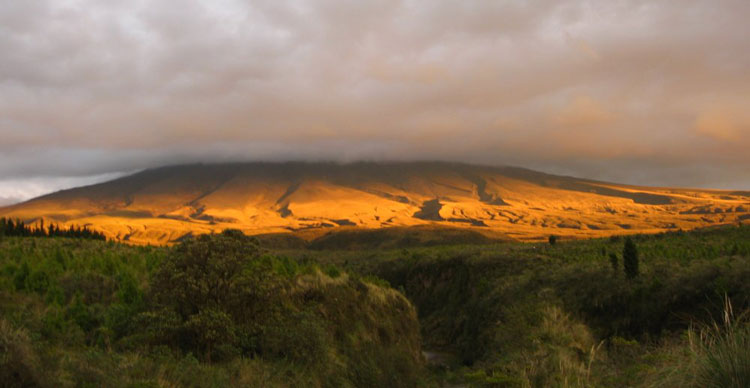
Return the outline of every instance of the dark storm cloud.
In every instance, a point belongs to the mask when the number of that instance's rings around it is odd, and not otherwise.
[[[9,197],[9,178],[74,177],[133,170],[163,164],[191,161],[315,159],[341,160],[376,159],[442,159],[495,164],[515,164],[567,174],[645,184],[750,188],[750,46],[749,1],[622,1],[297,1],[51,1],[0,1],[0,197]]]

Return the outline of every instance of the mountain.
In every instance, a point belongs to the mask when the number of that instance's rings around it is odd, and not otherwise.
[[[750,192],[630,186],[548,174],[515,167],[492,167],[440,162],[360,163],[345,164],[289,162],[285,163],[248,163],[172,166],[147,170],[104,183],[61,191],[0,209],[0,217],[18,218],[30,223],[43,221],[69,225],[88,225],[112,238],[138,244],[163,244],[177,241],[189,235],[236,228],[250,234],[295,233],[305,236],[318,236],[332,230],[353,230],[419,226],[471,229],[488,236],[522,240],[539,240],[551,235],[585,238],[620,234],[687,229],[750,220]]]

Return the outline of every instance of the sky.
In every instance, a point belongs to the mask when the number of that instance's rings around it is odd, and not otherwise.
[[[495,165],[514,165],[554,173],[633,184],[734,189],[750,188],[750,0],[585,1],[581,0],[498,1],[475,0],[279,1],[29,0],[0,2],[0,206],[51,191],[99,181],[146,168],[178,163],[271,160],[444,160]]]

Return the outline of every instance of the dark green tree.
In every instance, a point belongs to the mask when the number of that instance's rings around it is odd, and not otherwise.
[[[199,352],[205,356],[206,361],[211,362],[213,352],[216,347],[226,344],[231,344],[236,342],[235,329],[236,326],[231,316],[222,310],[208,307],[195,314],[191,315],[189,319],[184,323],[185,328],[195,335],[194,340]]]
[[[557,241],[558,237],[555,235],[550,235],[548,239],[549,244],[551,245],[555,245]]]
[[[152,290],[156,299],[163,304],[174,307],[181,316],[188,317],[208,307],[227,308],[235,302],[236,295],[233,291],[240,286],[242,270],[250,261],[258,256],[259,250],[257,241],[235,230],[227,230],[220,234],[212,235],[202,235],[194,239],[190,239],[175,247],[158,269],[153,279]]]
[[[639,264],[638,251],[636,246],[634,242],[631,237],[627,237],[624,244],[623,253],[623,266],[625,274],[628,279],[632,279],[636,278],[639,274]]]
[[[14,222],[12,219],[0,218],[0,236],[29,237],[54,237],[77,238],[93,239],[105,241],[107,237],[101,232],[89,230],[87,226],[81,227],[74,225],[69,226],[68,229],[60,229],[57,225],[49,224],[46,228],[43,219],[38,226],[26,225],[23,221],[16,219]]]
[[[151,297],[156,303],[157,308],[144,315],[147,325],[154,334],[152,341],[162,344],[169,343],[200,355],[207,361],[211,361],[217,348],[234,348],[240,351],[251,352],[243,347],[235,332],[249,332],[240,328],[253,321],[255,308],[261,305],[261,291],[272,279],[271,271],[258,271],[254,266],[259,255],[259,247],[256,239],[246,236],[238,230],[227,230],[219,234],[203,235],[186,241],[173,248],[157,270],[152,280]]]

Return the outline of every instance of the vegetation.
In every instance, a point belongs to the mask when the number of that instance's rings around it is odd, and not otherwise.
[[[706,387],[750,387],[750,326],[745,323],[734,325],[728,322],[725,327],[714,326],[700,331],[690,337],[691,355],[691,360],[695,368],[683,375],[690,380],[685,386]],[[682,364],[676,367],[681,368]]]
[[[560,242],[553,246],[546,243],[526,244],[473,245],[362,252],[328,252],[316,255],[308,251],[288,251],[287,255],[299,255],[324,263],[334,263],[352,271],[381,277],[405,293],[418,310],[424,349],[443,356],[439,365],[432,365],[440,379],[451,383],[493,387],[514,386],[648,386],[665,384],[666,379],[656,380],[656,375],[673,374],[680,361],[672,361],[677,353],[692,353],[699,359],[698,348],[689,343],[694,327],[723,321],[725,296],[733,302],[736,311],[747,311],[750,306],[750,226],[631,236],[639,261],[639,275],[631,280],[619,270],[617,255],[608,252],[626,251],[624,238]],[[742,353],[729,350],[726,357],[742,362]],[[712,354],[713,350],[704,350],[700,354]]]
[[[190,239],[173,248],[135,247],[109,242],[54,238],[7,237],[0,242],[0,381],[18,382],[14,386],[359,386],[596,387],[642,386],[748,387],[750,330],[747,317],[750,301],[750,226],[580,241],[437,246],[387,249],[370,234],[367,242],[374,250],[303,248],[266,250],[256,240],[232,231]],[[629,276],[627,261],[636,258],[637,276]],[[622,265],[615,252],[623,252]]]
[[[281,386],[346,387],[417,386],[424,377],[418,324],[413,306],[398,292],[362,277],[348,274],[328,265],[324,270],[313,263],[301,263],[262,252],[255,241],[239,233],[230,231],[221,234],[200,236],[171,249],[126,246],[114,243],[57,239],[7,238],[0,243],[0,380],[11,386]]]
[[[72,225],[65,229],[60,228],[58,224],[49,224],[46,229],[42,219],[38,226],[27,225],[21,220],[12,221],[14,220],[0,217],[0,239],[4,236],[29,237],[55,237],[78,238],[102,240],[106,240],[105,235],[101,232],[89,230],[87,226],[83,227]]]
[[[302,246],[314,250],[361,250],[366,249],[385,250],[399,248],[408,248],[432,246],[441,246],[462,244],[481,245],[503,242],[496,237],[491,238],[475,230],[463,228],[455,228],[418,226],[416,227],[400,227],[373,229],[345,229],[330,232],[312,240],[312,241]]]
[[[610,253],[609,256],[610,260],[610,264],[612,268],[613,274],[615,274],[616,275],[619,271],[619,258],[616,253]]]
[[[636,278],[639,274],[639,264],[638,253],[637,248],[631,237],[627,237],[624,244],[623,253],[623,259],[624,273],[628,279],[632,279]]]

